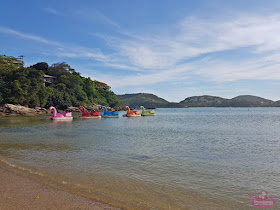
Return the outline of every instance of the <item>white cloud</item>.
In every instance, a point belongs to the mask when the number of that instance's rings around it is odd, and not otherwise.
[[[160,82],[176,80],[179,78],[185,78],[189,73],[189,79],[193,75],[201,76],[201,79],[209,80],[216,82],[232,81],[245,79],[260,80],[267,79],[280,80],[280,67],[279,63],[280,53],[280,15],[262,16],[244,14],[232,19],[227,19],[215,21],[202,20],[191,17],[186,18],[175,26],[167,26],[164,33],[158,34],[153,30],[148,33],[143,34],[123,33],[126,38],[120,38],[104,36],[104,40],[116,51],[114,60],[122,61],[127,58],[125,65],[140,69],[145,69],[145,74],[139,73],[136,75],[139,79],[134,82],[130,82],[131,76],[125,76],[120,79],[127,82],[118,84],[113,81],[109,81],[118,87],[123,85],[130,86],[153,84]],[[232,59],[226,55],[228,51],[241,50],[246,47],[248,55],[239,60]],[[225,56],[207,56],[218,53],[222,54],[223,51]],[[195,58],[194,62],[189,60]]]
[[[93,11],[89,11],[90,14],[93,14],[94,18],[98,18],[101,22],[117,27],[120,27],[119,24],[108,17],[106,16],[102,13],[99,11],[95,10]]]
[[[57,10],[52,8],[46,7],[48,8],[44,8],[44,10],[52,14],[57,15],[64,15],[64,14]]]
[[[115,88],[131,86],[137,87],[136,86],[150,85],[162,82],[181,81],[185,80],[189,78],[184,72],[188,71],[187,67],[178,67],[172,71],[168,70],[155,72],[147,73],[142,73],[142,72],[134,74],[126,75],[104,74],[100,72],[96,71],[92,71],[93,79],[101,80],[102,81],[106,81],[111,86]],[[180,77],[178,77],[178,74],[180,74]],[[91,74],[88,75],[91,76]]]
[[[86,58],[98,61],[97,64],[91,64],[95,70],[92,74],[97,78],[108,83],[113,87],[126,87],[131,86],[135,87],[143,85],[150,85],[162,82],[187,81],[192,81],[194,77],[201,81],[209,81],[217,83],[221,83],[226,81],[249,80],[280,80],[280,26],[280,15],[253,15],[243,14],[231,19],[215,20],[204,20],[192,17],[188,17],[180,21],[174,25],[165,26],[165,28],[156,28],[144,33],[134,33],[121,30],[118,25],[102,14],[96,11],[95,16],[103,17],[103,21],[109,24],[118,26],[119,33],[117,37],[108,36],[99,34],[98,36],[103,38],[112,53],[106,54],[99,49],[92,49],[85,47],[74,45],[64,44],[38,36],[21,32],[8,28],[0,27],[0,33],[4,33],[45,44],[52,46],[48,53],[61,57],[78,58],[82,59]],[[242,59],[232,59],[227,55],[227,51],[241,50],[245,47],[249,56],[245,55]],[[130,75],[118,75],[118,73],[107,74],[102,71],[97,71],[98,65],[107,68],[119,70],[126,70],[130,71]],[[88,15],[89,20],[95,17]]]
[[[75,10],[67,11],[65,11],[63,12],[57,9],[52,8],[48,7],[42,9],[48,12],[55,15],[66,16],[69,18],[78,19],[82,19],[86,21],[97,23],[100,23],[110,25],[116,27],[120,27],[118,23],[109,18],[99,11],[93,8],[89,8],[79,5]]]
[[[83,47],[75,45],[69,44],[65,44],[55,41],[50,40],[43,37],[30,34],[3,27],[0,26],[0,33],[2,33],[16,36],[17,37],[48,45],[50,47],[49,48],[45,50],[49,51],[43,53],[47,54],[60,57],[81,58],[87,58],[97,60],[95,61],[106,62],[110,60],[110,58],[109,57],[104,55],[99,49],[90,49]]]
[[[279,72],[280,64],[279,60],[280,56],[280,53],[275,53],[277,54],[270,55],[266,57],[255,59],[249,59],[245,61],[240,62],[226,61],[219,59],[205,60],[200,60],[199,62],[195,62],[191,68],[195,69],[192,73],[202,76],[206,80],[214,82],[222,82],[242,80],[280,80],[280,70]]]
[[[52,41],[39,36],[34,35],[26,33],[23,33],[9,28],[1,27],[0,25],[0,33],[8,34],[16,36],[20,38],[26,39],[42,43],[47,44],[59,46],[61,46],[58,42]]]

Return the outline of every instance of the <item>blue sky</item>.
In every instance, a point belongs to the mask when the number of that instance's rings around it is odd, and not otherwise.
[[[144,92],[153,93],[170,101],[178,102],[190,96],[201,95],[212,95],[230,98],[240,95],[249,94],[263,97],[274,100],[280,100],[280,1],[276,0],[261,1],[257,0],[230,1],[218,0],[185,0],[165,1],[161,0],[124,1],[108,0],[104,1],[88,0],[74,1],[70,0],[50,1],[29,0],[21,1],[9,0],[0,4],[0,53],[13,56],[24,55],[25,66],[44,61],[49,63],[66,62],[83,76],[102,81],[111,86],[113,91],[118,94]]]

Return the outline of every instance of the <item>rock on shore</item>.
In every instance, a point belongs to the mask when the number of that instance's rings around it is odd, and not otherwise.
[[[5,104],[0,106],[0,117],[3,116],[33,116],[47,114],[49,113],[47,109],[41,107],[29,108],[25,106],[9,104]],[[81,112],[78,107],[75,107],[71,106],[64,110],[56,110],[59,112]],[[86,110],[90,112],[95,111],[103,111],[99,108],[101,108],[101,105],[94,105],[86,107]],[[114,109],[110,107],[107,107],[107,110],[110,111],[120,110],[124,110],[125,109],[117,108],[119,109]]]
[[[77,107],[70,106],[69,108],[68,106],[68,108],[64,110],[66,112],[80,112],[79,108]],[[62,110],[58,110],[59,112],[63,112]]]
[[[102,111],[101,106],[102,105],[91,105],[93,106],[88,106],[84,108],[89,112],[98,111]],[[70,112],[80,112],[82,111],[78,109],[80,108],[71,106],[69,107],[65,110],[63,111]],[[116,110],[110,107],[106,107],[108,111],[114,111]]]
[[[9,104],[5,104],[1,106],[0,107],[0,116],[32,116],[44,114],[47,114],[47,110],[46,109],[41,107],[29,108],[24,106],[18,105]]]

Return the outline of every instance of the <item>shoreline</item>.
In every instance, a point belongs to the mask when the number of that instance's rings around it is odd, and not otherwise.
[[[1,197],[0,195],[1,210],[24,209],[95,209],[99,210],[103,209],[116,210],[121,208],[116,207],[75,194],[48,186],[48,185],[37,182],[36,181],[18,174],[8,167],[3,164],[0,164],[0,189]]]
[[[142,201],[144,204],[147,200],[144,200],[131,206],[132,203],[128,205],[121,205],[121,207],[113,206],[109,200],[107,203],[88,197],[78,194],[69,192],[68,190],[54,187],[46,183],[43,183],[34,179],[28,174],[23,173],[18,169],[0,162],[0,195],[1,210],[33,209],[37,210],[46,209],[59,209],[63,210],[74,209],[116,210],[125,209],[150,209],[148,204],[143,206],[139,205]],[[188,200],[188,204],[184,206],[177,205],[175,200],[169,200],[169,204],[163,206],[156,202],[155,208],[162,209],[198,209],[221,210],[240,209],[254,209],[248,205],[246,208],[243,205],[237,204],[230,205],[231,202],[220,199],[218,200],[211,198],[204,194],[191,193],[184,199]],[[163,199],[169,199],[168,195],[164,193]],[[177,200],[180,204],[180,195]]]
[[[19,105],[11,104],[3,104],[1,105],[0,106],[0,118],[19,117],[29,117],[46,116],[50,116],[51,112],[44,108],[40,107],[31,108]],[[187,106],[185,107],[158,107],[154,109],[156,109],[160,108],[165,109],[181,109],[200,108],[202,109],[207,108],[246,108],[244,109],[253,108],[280,108],[280,106]],[[68,107],[67,109],[63,110],[59,110],[59,112],[64,112],[81,113],[78,108],[79,107]],[[118,107],[117,109],[113,109],[113,110],[120,111],[125,111],[127,110]],[[92,111],[97,111],[102,112],[102,110],[98,109],[89,109]]]

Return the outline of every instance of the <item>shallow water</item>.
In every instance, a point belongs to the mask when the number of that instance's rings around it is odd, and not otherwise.
[[[280,108],[188,108],[186,109],[156,109],[156,116],[135,118],[110,118],[98,120],[84,120],[75,118],[72,122],[55,122],[45,119],[45,117],[0,118],[0,157],[2,161],[26,172],[32,173],[39,181],[112,204],[128,208],[151,209],[198,209],[208,205],[210,209],[246,209],[251,208],[249,194],[255,194],[263,189],[274,195],[280,196],[280,128]]]

